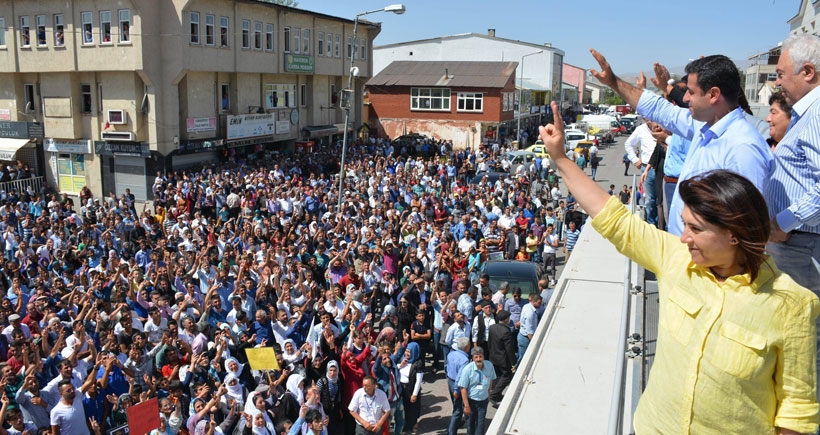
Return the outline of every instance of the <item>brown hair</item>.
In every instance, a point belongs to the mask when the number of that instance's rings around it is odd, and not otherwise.
[[[783,93],[778,91],[772,94],[769,99],[768,102],[771,107],[774,103],[778,103],[781,109],[791,117],[792,108],[787,101]]]
[[[725,170],[716,170],[682,181],[679,186],[679,192],[684,203],[695,214],[712,224],[728,230],[737,238],[741,262],[745,263],[753,281],[757,278],[758,272],[766,257],[764,253],[770,230],[770,221],[766,203],[761,193],[749,180],[733,172]]]

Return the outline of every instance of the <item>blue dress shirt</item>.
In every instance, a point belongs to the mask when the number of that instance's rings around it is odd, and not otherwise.
[[[743,111],[739,107],[728,113],[713,125],[694,120],[689,110],[679,107],[648,91],[644,91],[639,100],[637,110],[641,115],[660,124],[668,130],[692,141],[679,176],[679,182],[716,169],[723,169],[733,171],[749,179],[761,192],[765,192],[767,182],[774,169],[773,155],[770,148],[758,131],[744,118]],[[668,223],[668,233],[680,236],[683,230],[683,222],[681,217],[683,202],[676,188],[670,207]]]
[[[670,137],[668,145],[663,171],[665,176],[673,178],[678,178],[680,175],[682,167],[691,144],[691,141],[679,135],[675,134]]]

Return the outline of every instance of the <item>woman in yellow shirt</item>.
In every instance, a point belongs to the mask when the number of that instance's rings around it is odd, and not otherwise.
[[[728,171],[715,171],[680,182],[678,187],[685,206],[682,213],[684,231],[679,239],[648,224],[629,212],[615,197],[611,197],[563,154],[563,126],[556,104],[552,103],[556,124],[540,128],[540,139],[546,144],[568,188],[591,217],[593,227],[614,244],[618,250],[658,276],[660,311],[656,354],[648,384],[640,400],[634,418],[635,434],[783,434],[816,433],[818,429],[818,404],[816,399],[815,344],[815,319],[820,311],[820,302],[812,292],[798,285],[787,275],[780,272],[765,251],[770,227],[768,212],[763,196],[747,179]]]

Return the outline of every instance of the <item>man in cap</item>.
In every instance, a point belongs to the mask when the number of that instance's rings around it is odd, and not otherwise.
[[[481,310],[475,317],[472,326],[472,341],[475,346],[480,346],[485,349],[488,349],[489,330],[492,325],[496,324],[496,320],[494,312],[494,306],[492,302],[488,300],[483,300],[478,304],[481,308]]]

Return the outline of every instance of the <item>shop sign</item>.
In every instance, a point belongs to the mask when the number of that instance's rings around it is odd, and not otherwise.
[[[290,132],[290,121],[286,120],[282,121],[277,121],[276,124],[276,130],[277,134],[285,134]]]
[[[285,71],[291,72],[295,72],[314,73],[314,58],[311,56],[287,54],[285,56]]]
[[[226,138],[230,140],[271,135],[276,134],[275,125],[274,113],[265,113],[263,114],[250,114],[231,116],[227,116],[227,131]]]
[[[49,138],[44,141],[46,151],[53,152],[60,152],[78,154],[91,154],[91,140],[85,139],[59,139]]]
[[[10,121],[11,119],[11,110],[9,109],[0,109],[0,121]]]
[[[120,142],[98,141],[94,142],[96,155],[122,155],[142,157],[150,157],[150,149],[148,143],[130,142]]]
[[[267,137],[262,137],[243,139],[235,141],[230,142],[226,145],[230,148],[233,148],[264,143],[273,142],[273,136],[265,136]]]
[[[187,132],[215,131],[217,123],[216,117],[206,117],[202,118],[187,118]]]
[[[29,138],[28,129],[28,122],[19,122],[13,121],[11,122],[0,122],[0,137],[7,138],[17,138],[21,139],[25,138]]]

